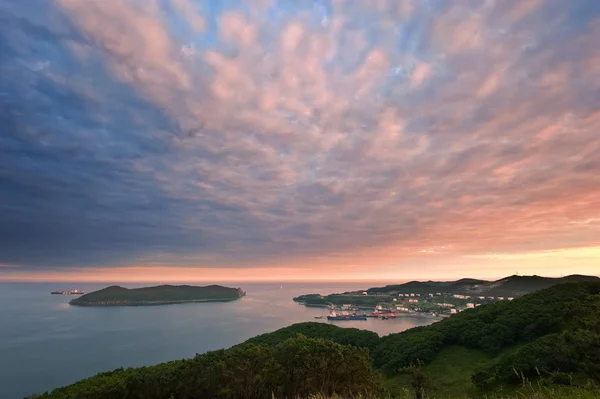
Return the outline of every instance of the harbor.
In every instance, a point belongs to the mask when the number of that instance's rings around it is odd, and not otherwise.
[[[357,307],[347,305],[347,306],[338,307],[332,306],[329,307],[330,313],[326,316],[322,315],[314,316],[314,318],[318,320],[326,318],[329,321],[365,321],[368,319],[391,320],[400,317],[418,317],[439,320],[447,316],[434,313],[412,312],[406,311],[406,312],[385,308],[378,306],[374,308],[372,312],[362,311]]]

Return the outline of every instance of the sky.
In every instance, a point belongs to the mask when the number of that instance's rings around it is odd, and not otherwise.
[[[422,0],[235,1],[155,0],[0,0],[0,281],[167,281],[409,279],[495,278],[517,273],[547,275],[600,274],[600,2],[589,0]]]

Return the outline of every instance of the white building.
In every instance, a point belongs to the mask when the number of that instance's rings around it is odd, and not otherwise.
[[[362,294],[363,295],[367,296],[369,294],[365,291],[363,291]]]
[[[450,308],[454,307],[454,305],[449,303],[438,303],[437,305],[441,307]]]
[[[393,298],[393,302],[397,302],[397,299],[395,298]]]
[[[508,297],[507,300],[509,301],[511,301],[515,298],[511,297]]]
[[[455,309],[450,309],[450,313],[452,314],[456,314],[457,312],[457,310]]]
[[[468,303],[466,304],[467,308],[473,308],[476,306],[472,303]]]
[[[504,300],[504,297],[498,297],[498,300]]]
[[[481,300],[485,300],[485,296],[479,296],[478,298]]]
[[[410,293],[410,297],[414,297],[416,295],[414,293]]]

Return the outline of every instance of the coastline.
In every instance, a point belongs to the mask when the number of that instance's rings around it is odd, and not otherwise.
[[[92,307],[106,307],[129,306],[154,306],[169,305],[189,303],[214,302],[232,302],[241,299],[241,296],[236,298],[208,299],[183,300],[167,301],[149,301],[139,302],[129,301],[107,302],[109,303],[101,302],[89,302],[79,303],[75,300],[70,301],[69,305],[73,306]]]

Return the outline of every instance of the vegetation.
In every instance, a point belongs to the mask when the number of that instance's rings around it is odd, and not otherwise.
[[[266,397],[289,398],[325,397],[400,398],[514,398],[519,397],[552,398],[600,398],[600,282],[585,282],[558,285],[515,300],[471,309],[429,326],[415,328],[380,338],[373,333],[354,329],[345,329],[322,323],[301,323],[271,333],[258,336],[230,349],[211,352],[189,359],[152,366],[104,373],[41,396],[48,399],[159,398],[261,398]]]
[[[312,338],[324,338],[343,345],[349,345],[362,348],[366,348],[370,350],[374,349],[379,342],[380,338],[376,333],[370,331],[353,328],[341,328],[333,325],[321,323],[305,322],[286,327],[271,333],[266,333],[250,339],[246,343],[274,345],[300,334]]]
[[[299,335],[273,345],[247,343],[225,350],[219,350],[196,356],[192,359],[169,362],[150,367],[119,369],[80,381],[72,385],[38,396],[39,399],[106,399],[229,398],[264,399],[274,396],[282,398],[307,397],[314,394],[335,395],[346,397],[373,395],[377,393],[379,382],[366,349],[340,345],[329,340],[309,338]]]
[[[294,298],[294,301],[303,303],[307,306],[323,306],[325,307],[331,305],[331,302],[325,298],[318,294],[305,294],[307,295],[302,295],[298,297]]]
[[[118,286],[112,286],[93,292],[83,295],[69,302],[72,305],[85,306],[131,306],[171,304],[191,302],[226,301],[231,301],[239,298],[245,294],[240,288],[233,288],[214,285],[202,287],[185,285],[176,286],[170,285],[160,285],[160,286],[131,289]]]
[[[530,342],[547,334],[558,333],[564,329],[597,328],[600,283],[571,283],[553,287],[528,295],[511,302],[503,302],[493,305],[486,305],[467,310],[449,318],[428,326],[414,328],[398,334],[393,334],[383,337],[373,353],[376,366],[390,372],[410,365],[419,359],[426,362],[433,360],[439,351],[446,346],[458,345],[474,349],[479,349],[490,355],[497,355],[503,349],[522,343]]]

